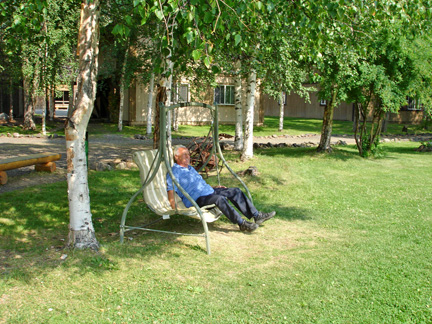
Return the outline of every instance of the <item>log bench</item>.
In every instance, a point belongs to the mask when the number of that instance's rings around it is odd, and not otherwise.
[[[41,153],[4,159],[0,160],[0,184],[3,185],[7,183],[7,175],[5,171],[19,168],[28,166],[35,165],[35,170],[38,171],[54,172],[56,169],[56,165],[55,161],[59,160],[61,158],[61,154],[46,152],[45,153]]]

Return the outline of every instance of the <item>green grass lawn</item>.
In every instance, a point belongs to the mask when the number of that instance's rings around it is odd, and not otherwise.
[[[279,123],[279,117],[264,117],[264,125],[254,127],[254,136],[283,135],[298,135],[307,133],[312,134],[320,134],[322,124],[322,120],[318,119],[284,118],[284,129],[280,132],[278,131]],[[131,137],[137,134],[146,135],[146,126],[130,126],[124,125],[121,133],[117,131],[117,124],[113,123],[108,123],[90,122],[88,126],[88,131],[91,136],[102,136],[108,133],[116,133],[121,134],[126,137]],[[178,131],[171,134],[175,137],[184,136],[206,136],[209,130],[208,126],[196,126],[180,125]],[[333,121],[333,134],[354,134],[352,128],[353,124],[349,121]],[[37,134],[41,132],[41,123],[37,122],[37,131],[23,131],[20,126],[9,127],[0,125],[0,134],[14,133],[27,134]],[[47,121],[47,135],[55,134],[64,135],[64,121]],[[403,125],[397,124],[389,124],[386,134],[402,134]],[[219,132],[235,135],[235,125],[222,125],[219,126]],[[420,125],[406,125],[410,134],[417,134],[427,132],[427,130],[422,129]]]
[[[118,230],[122,211],[129,198],[139,187],[139,171],[90,172],[90,192],[94,226],[102,247],[99,253],[64,249],[68,231],[68,209],[66,183],[62,182],[3,194],[0,198],[0,323],[432,323],[432,317],[432,215],[432,177],[431,154],[414,152],[419,143],[384,143],[382,157],[378,159],[362,159],[353,146],[337,147],[332,155],[318,155],[313,148],[287,148],[256,150],[254,159],[245,163],[238,162],[235,155],[228,156],[231,167],[238,172],[253,164],[260,172],[259,177],[245,178],[258,208],[265,211],[276,210],[278,215],[250,235],[239,232],[238,227],[222,219],[210,225],[212,256],[206,255],[204,238],[149,233],[136,231],[129,233],[123,246],[119,243]],[[195,233],[202,232],[200,221],[181,217],[159,224],[159,228]],[[152,214],[141,202],[134,203],[129,223],[138,225]],[[232,186],[236,182],[224,172],[222,179],[224,184]]]

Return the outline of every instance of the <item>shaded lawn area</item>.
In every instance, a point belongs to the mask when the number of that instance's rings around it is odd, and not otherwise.
[[[256,150],[254,159],[246,163],[237,162],[235,155],[229,156],[231,167],[238,172],[253,164],[260,172],[259,177],[245,178],[258,208],[265,211],[276,210],[278,215],[250,235],[239,232],[237,227],[222,219],[210,225],[212,256],[206,256],[204,239],[133,231],[123,245],[119,244],[118,230],[122,211],[132,194],[138,189],[139,171],[90,172],[90,190],[94,225],[102,248],[98,253],[64,249],[68,231],[68,208],[65,183],[57,183],[4,194],[0,198],[0,274],[0,323],[250,323],[427,323],[432,321],[432,268],[431,264],[432,180],[431,154],[414,152],[419,143],[404,142],[383,144],[384,157],[377,159],[361,159],[353,146],[335,148],[335,154],[321,155],[308,148],[293,148]],[[199,221],[179,217],[158,225],[157,228],[196,233],[203,231]],[[143,204],[137,203],[132,207],[130,224],[140,224],[153,216]],[[235,185],[235,180],[223,173],[222,180],[225,185]]]

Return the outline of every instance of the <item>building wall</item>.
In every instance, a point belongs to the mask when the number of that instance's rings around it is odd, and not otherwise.
[[[124,122],[133,125],[146,125],[147,121],[147,109],[148,93],[149,89],[147,84],[137,83],[130,88],[127,95],[125,95],[125,101],[123,117]],[[210,112],[197,107],[191,107],[189,108],[180,108],[177,112],[177,117],[180,124],[193,124],[191,125],[207,124],[212,121]],[[219,115],[219,124],[235,124],[235,110],[234,105],[218,105]],[[264,112],[262,104],[262,97],[258,84],[256,89],[254,123],[256,125],[262,125],[264,120]],[[207,91],[200,95],[200,101],[190,96],[191,91],[189,89],[189,96],[188,101],[198,101],[213,105],[214,99],[214,89],[210,86]],[[218,84],[230,85],[234,85],[234,80],[230,77],[221,77],[217,79]],[[242,85],[243,94],[242,98],[243,108],[246,104],[246,93],[247,85],[245,80]],[[153,95],[153,118],[154,116],[154,108],[156,104],[156,86]],[[243,121],[246,115],[244,109],[243,114]],[[188,81],[182,80],[182,85]]]
[[[310,92],[310,103],[306,102],[306,99],[301,97],[295,93],[290,93],[286,98],[284,108],[284,117],[305,118],[323,119],[324,107],[320,102],[317,96],[317,92]],[[334,110],[334,120],[347,120],[351,121],[353,118],[353,108],[352,104],[342,103]],[[264,112],[265,116],[279,116],[279,106],[278,101],[269,96],[264,93],[263,100]]]
[[[399,111],[399,113],[391,113],[389,118],[390,122],[401,124],[405,123],[410,124],[420,124],[422,121],[424,116],[424,112],[422,111],[416,110],[418,111]]]
[[[287,95],[284,107],[284,117],[306,118],[323,119],[324,106],[320,105],[316,92],[312,92],[310,95],[310,103],[307,103],[305,99],[294,93]],[[390,122],[402,124],[404,123],[411,124],[417,124],[421,123],[424,114],[423,111],[401,111],[398,113],[391,113],[389,117]],[[354,111],[353,104],[342,103],[334,110],[334,120],[349,121],[353,121],[354,117]],[[272,116],[276,117],[279,116],[279,105],[277,101],[265,94],[263,96],[263,107],[265,116]]]

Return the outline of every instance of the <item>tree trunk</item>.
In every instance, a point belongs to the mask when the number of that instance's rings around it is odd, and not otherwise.
[[[72,115],[74,104],[75,98],[74,91],[74,87],[75,83],[74,80],[72,80],[70,81],[69,90],[69,101],[67,114],[67,118],[70,118]]]
[[[44,104],[42,108],[42,134],[45,135],[46,135],[46,118],[47,110],[49,107],[49,93],[48,89],[45,89]]]
[[[164,103],[166,100],[166,87],[160,85],[159,84],[158,89],[156,96],[155,115],[154,127],[153,136],[153,148],[157,150],[159,143],[159,136],[160,116],[160,109],[159,105],[160,103]]]
[[[53,120],[55,116],[55,89],[51,89],[49,92],[49,115],[50,121],[54,121]]]
[[[118,131],[120,132],[122,131],[123,123],[123,114],[124,106],[125,90],[125,86],[122,79],[122,81],[120,83],[120,101],[119,108],[118,127]]]
[[[361,157],[363,155],[363,151],[362,144],[361,134],[359,134],[360,126],[360,113],[362,109],[362,107],[361,103],[358,103],[358,102],[354,104],[354,136],[356,143],[360,155]]]
[[[130,44],[129,38],[126,45],[126,51],[123,63],[120,84],[120,101],[119,108],[118,127],[118,131],[122,132],[123,124],[123,118],[124,102],[126,87],[126,71],[129,54],[129,42]]]
[[[79,63],[79,73],[77,83],[78,90],[74,108],[71,116],[67,121],[65,130],[66,138],[68,194],[70,218],[69,235],[69,245],[80,249],[84,248],[99,249],[99,244],[96,238],[92,220],[88,182],[87,164],[85,148],[85,136],[89,120],[94,106],[94,102],[96,95],[98,63],[99,27],[99,0],[89,1],[83,0],[81,12],[81,21],[79,31],[78,43]]]
[[[245,126],[245,143],[242,154],[242,160],[249,159],[253,157],[253,135],[254,113],[255,90],[256,88],[256,71],[252,69],[249,74],[248,78],[247,101],[247,112]]]
[[[167,64],[169,72],[170,73],[168,78],[166,82],[166,100],[165,105],[170,107],[171,103],[172,93],[172,86],[173,68],[174,64],[171,60],[171,55],[169,55],[167,59]],[[171,124],[172,125],[171,111],[168,111],[167,116],[167,137],[168,143],[173,143],[172,142]],[[168,145],[171,146],[170,144]]]
[[[332,89],[331,99],[325,107],[324,110],[323,123],[321,132],[321,136],[319,145],[317,149],[318,152],[332,152],[331,143],[332,127],[334,110],[338,101],[336,101],[338,89],[334,86]]]
[[[239,59],[237,62],[237,73],[235,76],[235,111],[236,115],[235,124],[235,130],[234,149],[238,151],[242,151],[244,146],[243,137],[243,124],[242,89],[242,80],[240,68],[241,63]]]
[[[28,80],[25,79],[23,83],[24,85],[24,102],[25,108],[23,128],[26,130],[36,130],[36,125],[33,118],[34,118],[34,107],[32,102],[32,98],[30,93],[30,89]]]
[[[147,124],[146,131],[147,135],[150,135],[152,132],[152,106],[153,102],[154,82],[154,77],[155,77],[154,73],[151,73],[148,96],[147,109]]]
[[[160,84],[156,98],[156,110],[153,137],[153,147],[157,149],[159,144],[160,110],[159,106],[161,102],[162,103],[167,106],[171,105],[171,94],[172,80],[173,64],[170,58],[171,55],[168,55],[166,59],[167,69],[164,73],[169,73],[169,78],[164,77],[160,80]],[[166,120],[167,126],[166,124],[167,139],[170,144],[171,142],[171,115],[169,111]]]
[[[281,91],[279,97],[279,127],[278,131],[282,131],[283,130],[284,116],[284,93],[285,92]]]
[[[379,144],[379,138],[381,133],[382,125],[383,120],[385,116],[385,112],[381,107],[377,105],[378,106],[374,108],[374,114],[373,119],[371,123],[369,138],[367,143],[363,143],[364,150],[363,151],[363,155],[361,156],[367,157],[372,155]]]
[[[382,119],[382,123],[381,132],[387,132],[387,128],[389,121],[390,117],[390,113],[388,110],[385,114],[385,116],[383,120]]]
[[[173,129],[176,132],[178,132],[179,127],[178,112],[178,108],[176,108],[172,110]],[[175,104],[174,102],[171,104]]]
[[[13,110],[13,82],[11,77],[10,82],[10,94],[9,111],[9,121],[12,122],[14,121]]]

